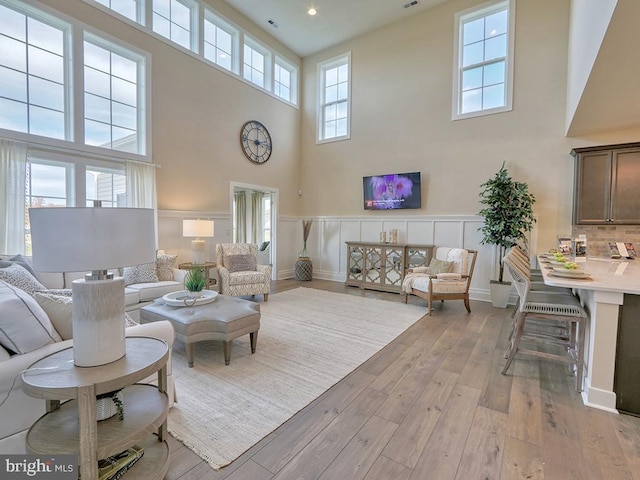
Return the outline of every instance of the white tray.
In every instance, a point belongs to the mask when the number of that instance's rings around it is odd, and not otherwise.
[[[167,305],[182,307],[188,306],[201,305],[213,302],[218,294],[218,292],[210,290],[202,290],[200,298],[194,299],[189,298],[188,291],[184,290],[164,295],[162,298]]]

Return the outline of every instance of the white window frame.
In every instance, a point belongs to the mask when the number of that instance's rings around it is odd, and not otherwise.
[[[145,9],[145,2],[150,0],[132,0],[136,5],[136,18],[133,19],[126,16],[116,10],[112,7],[101,3],[97,0],[82,0],[85,2],[92,5],[101,10],[107,13],[111,14],[120,18],[128,22],[133,22],[140,25],[145,25],[146,12]],[[105,0],[111,4],[112,0]]]
[[[146,65],[146,57],[126,47],[88,31],[85,31],[82,40],[123,57],[136,63],[137,67],[136,77],[136,95],[137,99],[136,112],[136,151],[131,153],[139,155],[145,155],[147,148],[146,134],[147,130],[146,127],[147,119],[145,114],[147,101],[145,83],[146,74],[147,70]],[[82,112],[83,132],[84,132],[85,111],[84,106],[84,77],[82,87],[82,102],[83,108]],[[129,152],[128,150],[120,150],[113,147],[113,138],[111,141],[112,147],[95,147],[114,151]],[[114,127],[113,122],[109,123],[111,130]],[[108,101],[113,101],[112,95]],[[84,67],[84,57],[82,66]],[[83,134],[83,142],[85,141]],[[92,146],[84,144],[88,147]]]
[[[190,19],[189,23],[190,27],[189,36],[189,46],[187,47],[177,42],[171,38],[171,28],[175,23],[171,17],[167,19],[170,24],[170,29],[168,37],[158,32],[154,29],[153,20],[154,11],[153,8],[153,0],[147,0],[150,4],[151,15],[149,23],[149,27],[154,34],[165,39],[181,48],[197,53],[199,53],[199,34],[198,29],[200,16],[200,3],[196,0],[170,0],[179,3],[189,9],[189,15]]]
[[[63,64],[63,79],[64,103],[63,107],[64,131],[64,138],[41,136],[31,133],[31,123],[28,115],[27,120],[27,131],[9,130],[0,128],[0,133],[5,132],[10,132],[5,136],[14,136],[15,133],[19,136],[45,138],[53,142],[58,141],[63,142],[68,141],[72,141],[74,137],[73,118],[72,84],[73,68],[71,60],[73,47],[72,24],[59,16],[53,15],[44,10],[33,7],[21,1],[4,0],[0,0],[0,4],[21,14],[46,24],[63,31],[63,52],[62,56]],[[31,105],[28,96],[26,101],[27,111]],[[31,74],[27,65],[26,73],[28,77]]]
[[[298,71],[297,67],[279,55],[274,55],[273,78],[273,86],[272,90],[275,96],[291,104],[297,105],[298,101]],[[290,77],[289,92],[289,96],[288,98],[281,95],[276,91],[276,66],[288,72]]]
[[[317,68],[317,113],[316,144],[345,140],[350,139],[351,111],[351,97],[352,74],[351,51],[322,62],[318,63]],[[325,100],[325,71],[336,67],[346,63],[348,70],[347,103],[347,126],[345,135],[333,137],[325,138],[324,133],[325,120],[324,115],[325,107],[328,105]]]
[[[272,79],[272,60],[273,56],[270,49],[269,49],[251,37],[245,34],[243,37],[241,69],[241,75],[244,80],[257,88],[267,91],[271,91]],[[250,79],[245,77],[245,68],[246,68],[244,48],[245,46],[259,53],[264,56],[263,65],[263,85],[254,82]],[[253,65],[249,64],[252,67],[253,69]]]
[[[489,2],[461,12],[456,13],[454,25],[455,36],[454,41],[454,51],[453,74],[454,79],[452,109],[452,120],[457,120],[511,111],[513,107],[513,82],[515,31],[515,16],[516,0],[499,0]],[[462,103],[462,54],[463,42],[462,35],[463,23],[490,15],[506,8],[508,14],[507,39],[507,53],[504,58],[505,64],[505,102],[504,106],[486,109],[481,109],[473,112],[461,113]],[[486,63],[494,63],[494,59]],[[482,63],[473,66],[484,65]]]
[[[202,35],[201,35],[203,44],[200,50],[205,60],[226,71],[230,71],[238,75],[240,70],[240,42],[239,40],[240,34],[239,30],[228,22],[224,20],[209,8],[204,8]],[[207,21],[229,34],[232,40],[231,49],[231,70],[217,63],[215,60],[205,57],[204,40],[204,33],[205,29],[204,25],[204,21]]]
[[[230,75],[239,80],[291,106],[298,108],[299,99],[300,67],[297,63],[288,60],[273,48],[264,45],[249,36],[245,30],[216,11],[210,4],[203,0],[178,0],[184,4],[190,4],[194,5],[192,20],[192,48],[188,49],[157,32],[153,28],[153,0],[135,0],[139,6],[139,22],[134,21],[103,5],[94,0],[82,0],[88,4],[171,46],[210,66]],[[237,34],[234,38],[234,48],[233,69],[229,70],[204,57],[204,27],[205,17],[208,21],[213,18],[217,19],[216,24],[227,31],[233,30]],[[269,57],[265,70],[265,85],[262,87],[245,79],[243,74],[244,62],[243,62],[245,38],[250,38],[248,46],[259,51]],[[290,101],[281,97],[275,93],[273,78],[274,63],[277,56],[293,67],[290,71],[294,76],[291,85],[295,84],[295,93],[292,92]]]

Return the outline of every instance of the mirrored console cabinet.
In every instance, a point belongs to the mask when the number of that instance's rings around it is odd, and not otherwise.
[[[402,284],[406,270],[410,268],[426,266],[430,263],[434,246],[428,245],[353,242],[346,242],[347,248],[347,274],[346,285],[375,290],[401,293],[402,289]]]

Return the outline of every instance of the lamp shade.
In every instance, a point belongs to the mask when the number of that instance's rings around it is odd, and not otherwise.
[[[155,226],[154,211],[150,209],[118,208],[95,208],[40,208],[30,209],[30,219],[34,268],[43,272],[65,272],[92,271],[91,275],[72,281],[72,313],[74,364],[81,367],[90,367],[108,364],[125,356],[125,330],[124,321],[125,311],[124,278],[106,274],[108,269],[153,262],[155,258]]]
[[[30,208],[30,220],[34,269],[44,272],[66,272],[103,270],[152,262],[155,258],[155,222],[153,209],[129,208],[110,208],[80,207],[78,208]]]
[[[214,237],[214,220],[188,220],[184,219],[183,222],[183,237]]]

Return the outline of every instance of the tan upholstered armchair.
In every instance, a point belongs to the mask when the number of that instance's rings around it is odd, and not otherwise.
[[[257,264],[257,244],[238,243],[236,244],[217,244],[215,249],[216,263],[219,278],[221,294],[232,296],[253,295],[260,294],[264,295],[264,302],[268,301],[268,295],[270,291],[270,283],[272,270],[271,266]]]
[[[420,267],[408,270],[403,281],[404,303],[410,293],[426,299],[428,303],[428,314],[431,316],[433,301],[437,300],[462,299],[466,308],[470,314],[469,291],[476,259],[477,251],[468,249],[441,247],[437,247],[434,253],[434,258],[429,267]]]

